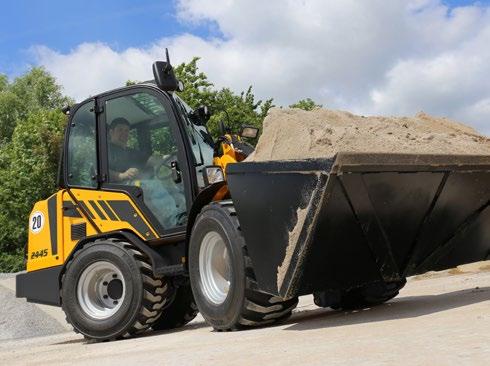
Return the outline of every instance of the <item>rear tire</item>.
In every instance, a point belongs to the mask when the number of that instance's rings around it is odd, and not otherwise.
[[[87,338],[100,341],[107,340],[113,340],[142,332],[148,329],[158,317],[162,309],[166,305],[169,294],[169,285],[164,278],[158,278],[154,276],[149,260],[142,252],[129,243],[115,239],[109,239],[88,244],[76,252],[68,263],[65,272],[62,277],[62,308],[66,315],[67,321],[74,327],[75,331],[83,334]]]
[[[151,326],[153,330],[167,330],[181,327],[193,320],[197,315],[198,311],[194,299],[191,288],[189,284],[185,284],[175,290],[174,297],[169,305],[164,308],[159,318]]]
[[[276,323],[288,318],[298,302],[297,298],[285,300],[259,291],[257,285],[252,265],[233,205],[231,201],[223,201],[209,204],[205,207],[197,218],[191,234],[189,250],[189,270],[192,288],[197,305],[204,318],[214,329],[222,331],[236,330]]]

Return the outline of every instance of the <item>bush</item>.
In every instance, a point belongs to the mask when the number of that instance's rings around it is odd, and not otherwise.
[[[23,252],[21,251],[11,253],[0,253],[0,272],[17,272],[25,269]]]
[[[4,75],[0,75],[0,208],[0,271],[17,271],[23,268],[23,252],[27,239],[27,222],[29,214],[35,202],[47,197],[56,191],[56,178],[59,154],[66,118],[60,110],[62,106],[73,103],[70,99],[62,95],[60,87],[52,76],[41,68],[35,68],[10,83]]]
[[[58,111],[39,111],[29,115],[27,119],[18,123],[13,134],[11,142],[0,149],[0,208],[0,253],[13,253],[22,248],[27,240],[27,219],[35,202],[46,198],[56,191],[56,179],[59,154],[66,118],[64,114]]]

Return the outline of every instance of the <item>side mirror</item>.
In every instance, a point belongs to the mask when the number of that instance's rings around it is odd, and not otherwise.
[[[207,106],[200,106],[194,110],[191,114],[190,116],[194,123],[198,124],[199,125],[206,125],[211,115]]]
[[[152,68],[155,81],[157,86],[161,89],[165,91],[179,91],[182,83],[178,81],[175,75],[173,68],[170,63],[168,51],[166,48],[166,61],[155,61]]]
[[[240,135],[241,137],[250,138],[252,139],[257,137],[259,132],[259,129],[255,127],[251,126],[242,126],[242,128],[240,132]]]
[[[184,85],[182,81],[180,80],[178,80],[178,87],[177,91],[181,92],[184,91]]]
[[[65,106],[61,109],[61,112],[69,117],[70,113],[72,106],[68,105],[67,105]]]
[[[199,117],[203,120],[207,122],[210,118],[211,116],[211,114],[208,107],[206,106],[199,106],[195,111]]]

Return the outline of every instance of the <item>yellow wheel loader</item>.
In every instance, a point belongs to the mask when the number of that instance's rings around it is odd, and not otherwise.
[[[338,309],[356,309],[383,303],[397,295],[407,276],[489,258],[490,249],[490,156],[457,156],[373,154],[339,154],[332,159],[259,162],[241,162],[254,150],[239,136],[224,128],[219,139],[214,142],[206,128],[207,108],[190,109],[175,93],[181,89],[168,59],[153,64],[154,81],[126,87],[97,95],[70,108],[59,175],[59,191],[47,199],[36,203],[29,218],[29,235],[27,249],[27,272],[17,276],[17,296],[32,302],[61,306],[74,330],[93,340],[112,340],[153,329],[170,329],[184,325],[200,312],[209,324],[218,330],[233,330],[276,323],[289,317],[300,295],[313,294],[316,305]],[[242,137],[254,137],[258,131],[244,127]]]

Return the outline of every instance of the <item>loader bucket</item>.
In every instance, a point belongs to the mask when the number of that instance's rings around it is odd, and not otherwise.
[[[408,276],[490,258],[490,156],[390,154],[339,154],[335,158],[293,161],[249,162],[228,165],[227,180],[260,290],[285,298],[326,290],[341,290],[379,281],[398,281]]]

